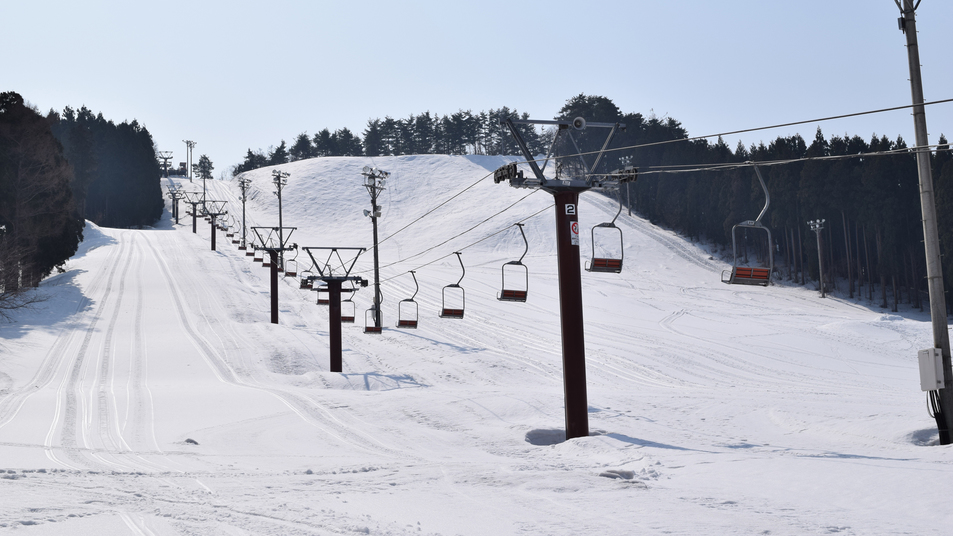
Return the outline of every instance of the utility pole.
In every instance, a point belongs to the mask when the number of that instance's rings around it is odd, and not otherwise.
[[[380,285],[378,239],[378,219],[381,215],[381,208],[377,203],[379,192],[383,190],[386,179],[391,173],[377,169],[365,166],[361,174],[365,177],[364,185],[371,197],[372,210],[364,210],[364,215],[371,218],[373,230],[374,293],[374,319],[376,328],[382,328],[381,309],[381,298]]]
[[[823,263],[823,253],[821,239],[822,233],[826,219],[820,219],[818,220],[811,220],[807,222],[811,229],[811,230],[815,232],[817,239],[817,243],[819,267],[820,295],[821,298],[825,298],[824,270]]]
[[[189,140],[183,140],[187,147],[187,158],[186,162],[188,177],[191,183],[192,181],[192,164],[191,166],[192,158],[192,151],[196,144],[196,142]]]
[[[246,238],[247,229],[246,224],[246,212],[245,210],[247,198],[247,191],[250,185],[250,179],[242,177],[238,182],[241,190],[242,212],[242,232],[240,245],[238,249],[244,251],[247,249]]]
[[[616,190],[636,178],[635,168],[608,174],[595,174],[598,165],[615,132],[626,127],[620,123],[587,123],[582,117],[570,121],[519,120],[505,119],[501,124],[509,129],[533,173],[534,177],[526,179],[515,163],[505,165],[494,172],[494,183],[508,181],[512,188],[538,188],[554,195],[555,205],[559,301],[562,345],[566,439],[589,436],[583,313],[578,218],[578,195],[593,188]],[[576,155],[582,161],[584,176],[578,177],[547,179],[544,175],[515,124],[541,124],[558,126],[555,142],[563,134],[577,146],[570,130],[582,130],[588,127],[611,128],[610,132],[590,168],[582,154]]]
[[[899,0],[894,0],[903,15],[899,20],[900,30],[906,35],[915,131],[916,149],[928,284],[933,335],[933,347],[940,350],[942,358],[943,385],[941,389],[931,390],[929,396],[935,408],[934,414],[941,444],[950,444],[950,431],[953,427],[953,366],[951,358],[942,267],[941,262],[930,156],[919,57],[915,16],[915,10],[921,1],[903,0],[902,7]]]
[[[284,267],[283,252],[284,243],[283,234],[282,207],[282,200],[281,193],[283,188],[287,183],[286,178],[290,176],[289,173],[278,170],[273,170],[273,182],[276,188],[275,194],[278,198],[279,212],[279,225],[278,229],[279,237],[279,243],[282,247],[278,255],[279,266],[278,271],[283,271]]]

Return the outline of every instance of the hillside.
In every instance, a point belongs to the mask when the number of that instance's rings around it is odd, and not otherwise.
[[[726,265],[710,252],[624,212],[617,222],[625,238],[625,267],[620,275],[583,272],[590,436],[563,442],[562,376],[551,197],[481,179],[508,160],[504,157],[313,158],[280,167],[290,174],[283,196],[284,225],[297,227],[292,240],[302,246],[370,247],[369,198],[359,173],[366,164],[392,172],[382,197],[383,335],[362,334],[362,317],[372,300],[369,288],[356,293],[357,322],[344,328],[344,373],[328,373],[328,311],[290,277],[280,281],[280,324],[269,324],[268,272],[218,234],[218,251],[210,251],[208,224],[192,235],[189,218],[174,224],[167,212],[155,230],[86,228],[86,241],[62,274],[47,279],[40,289],[48,300],[0,332],[0,528],[23,534],[558,534],[942,534],[952,520],[941,492],[951,475],[948,448],[938,446],[917,377],[916,352],[931,341],[928,318],[918,313],[896,315],[794,286],[740,287],[719,282]],[[520,257],[524,244],[514,223],[525,219],[530,298],[523,304],[497,301],[503,263]],[[249,225],[274,226],[278,219],[270,167],[250,172]],[[583,262],[591,254],[589,227],[612,218],[618,205],[597,193],[586,193],[580,200]],[[461,278],[455,250],[465,262],[466,318],[454,321],[437,317],[442,287]],[[415,291],[407,270],[418,271],[420,324],[417,330],[396,330],[397,302]],[[209,197],[228,201],[231,214],[241,214],[236,182],[209,181]],[[369,278],[370,251],[362,256],[356,268]],[[459,196],[407,228],[427,211],[475,183]]]

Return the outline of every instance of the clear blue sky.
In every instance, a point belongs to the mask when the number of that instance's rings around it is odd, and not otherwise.
[[[537,118],[551,119],[568,98],[580,93],[609,97],[625,112],[653,113],[679,120],[693,136],[907,104],[911,103],[905,40],[897,26],[898,10],[893,0],[709,1],[479,1],[346,2],[276,0],[272,2],[177,0],[155,3],[100,1],[33,0],[5,3],[0,48],[6,52],[0,75],[0,91],[16,91],[42,111],[83,106],[117,121],[136,119],[148,127],[160,150],[174,150],[174,162],[184,160],[184,139],[196,140],[195,159],[207,153],[218,173],[241,161],[247,148],[264,149],[302,133],[346,127],[360,135],[369,118],[402,117],[427,111],[442,115],[465,109],[477,111],[508,106]],[[925,100],[953,99],[953,72],[948,54],[953,48],[953,1],[924,0],[917,11]],[[901,135],[913,145],[913,122],[907,110],[821,124],[824,134]],[[953,103],[927,108],[931,143],[942,133],[953,138]],[[818,124],[741,136],[746,144],[798,132],[810,140]]]

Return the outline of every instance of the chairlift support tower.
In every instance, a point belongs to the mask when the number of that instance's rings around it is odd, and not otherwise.
[[[588,436],[589,432],[580,256],[578,221],[578,195],[593,188],[602,189],[618,188],[621,184],[635,180],[637,171],[632,167],[624,171],[600,175],[595,172],[605,150],[618,130],[624,130],[625,125],[620,123],[588,123],[581,117],[571,121],[521,120],[507,118],[501,122],[512,134],[533,173],[533,177],[525,178],[515,163],[503,166],[494,173],[494,182],[508,181],[511,187],[541,189],[553,195],[555,202],[556,231],[564,385],[566,434],[567,439]],[[591,127],[611,129],[592,166],[579,154],[588,172],[581,177],[547,179],[517,129],[516,124],[555,125],[558,129],[552,147],[564,132],[575,143],[569,129],[580,130]]]
[[[226,215],[229,213],[225,209],[226,201],[210,200],[206,200],[205,205],[206,209],[205,213],[210,217],[211,235],[211,250],[215,252],[216,248],[217,224],[216,219],[217,217]]]
[[[368,281],[358,276],[349,275],[358,258],[367,249],[355,247],[302,247],[312,260],[313,266],[319,274],[308,277],[310,281],[321,280],[328,286],[329,300],[330,372],[342,372],[343,365],[342,352],[342,341],[341,298],[342,290],[352,292],[357,289],[342,289],[342,283],[346,281],[358,284],[363,287],[368,286]],[[314,256],[313,251],[328,251],[328,258],[320,264]],[[340,262],[340,273],[336,274],[331,265],[331,261],[335,255]],[[344,262],[340,254],[341,251],[356,253],[350,262]]]
[[[279,253],[286,251],[297,249],[297,244],[288,245],[286,240],[290,240],[291,235],[296,228],[290,226],[288,235],[285,237],[281,229],[274,227],[252,227],[253,232],[257,235],[258,242],[252,245],[256,251],[260,250],[268,253],[270,257],[270,280],[271,302],[271,323],[278,324],[278,269]],[[275,246],[270,238],[274,233],[279,233],[284,239]],[[260,230],[267,230],[267,233],[263,236]]]
[[[157,151],[158,158],[162,160],[162,164],[165,178],[169,178],[168,168],[169,170],[169,163],[172,158],[173,152],[171,151]]]
[[[193,234],[197,234],[197,220],[198,206],[203,204],[203,215],[204,213],[204,201],[199,198],[199,192],[183,192],[187,203],[191,205],[192,209],[191,211],[192,219],[192,230]]]
[[[176,224],[179,224],[179,214],[178,201],[184,197],[184,193],[177,188],[174,184],[169,187],[169,196],[172,201],[172,215]]]

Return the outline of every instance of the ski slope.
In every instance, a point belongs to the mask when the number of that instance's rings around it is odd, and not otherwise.
[[[505,157],[407,156],[379,158],[321,158],[281,166],[289,175],[283,194],[283,224],[297,228],[290,240],[301,246],[370,247],[369,200],[360,172],[366,164],[389,171],[380,222],[384,333],[361,333],[372,290],[355,293],[357,323],[343,326],[344,373],[329,373],[328,310],[290,277],[279,281],[280,324],[269,324],[269,273],[219,233],[217,251],[210,251],[210,226],[200,219],[196,235],[184,210],[177,226],[167,213],[155,229],[106,229],[87,224],[84,243],[64,271],[40,285],[46,301],[0,330],[0,530],[19,534],[248,535],[375,534],[395,535],[604,534],[946,534],[952,519],[942,494],[953,474],[949,447],[936,446],[936,432],[919,388],[915,352],[931,345],[929,317],[914,310],[890,315],[863,301],[819,297],[809,288],[728,286],[719,281],[726,264],[718,255],[623,211],[617,222],[625,235],[625,266],[622,274],[583,273],[590,436],[563,442],[563,399],[552,197],[491,181]],[[248,226],[279,225],[271,168],[249,172]],[[522,220],[528,241],[529,298],[526,303],[498,302],[502,265],[524,253],[517,222]],[[618,205],[595,192],[579,199],[583,262],[592,255],[588,228],[613,217]],[[440,319],[441,289],[462,276],[454,251],[462,252],[467,311],[463,320]],[[409,269],[420,281],[418,330],[395,330],[398,302],[415,292]],[[208,181],[208,198],[228,201],[231,215],[242,215],[236,181]],[[370,250],[359,258],[355,271],[371,279]],[[200,191],[202,182],[173,179],[187,191]],[[302,252],[295,257],[300,272],[310,264]]]

